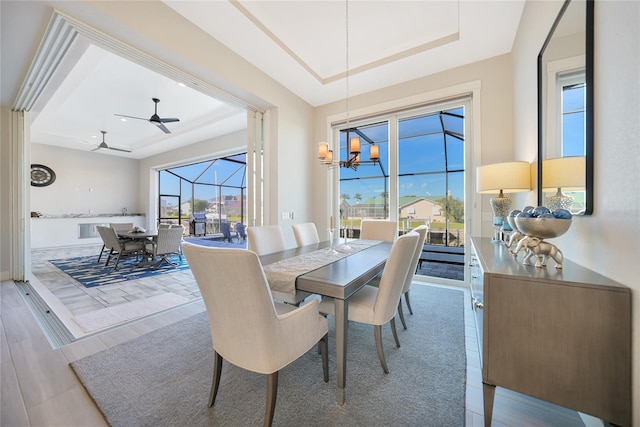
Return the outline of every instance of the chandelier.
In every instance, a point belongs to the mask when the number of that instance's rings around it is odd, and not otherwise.
[[[328,142],[320,142],[319,147],[318,156],[321,162],[329,168],[336,167],[343,167],[357,170],[358,166],[362,164],[375,164],[380,161],[379,152],[379,147],[373,143],[370,143],[370,148],[369,160],[361,160],[361,142],[358,136],[349,137],[351,132],[359,132],[355,129],[350,127],[349,96],[350,98],[349,89],[349,1],[346,0],[346,17],[345,21],[346,27],[346,70],[345,74],[346,88],[346,96],[345,100],[346,108],[346,148],[348,154],[346,160],[333,160],[333,150],[329,148]]]

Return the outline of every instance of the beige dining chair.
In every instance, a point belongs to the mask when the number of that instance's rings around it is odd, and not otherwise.
[[[109,250],[108,256],[105,265],[106,267],[115,254],[115,263],[113,269],[114,271],[117,267],[119,262],[122,258],[129,256],[135,256],[137,257],[143,254],[144,250],[144,246],[142,242],[129,240],[120,240],[114,228],[102,226],[98,226],[96,227],[103,241],[105,248]]]
[[[183,233],[184,231],[182,226],[177,227],[161,228],[158,229],[158,234],[155,240],[145,245],[145,252],[151,257],[154,262],[154,267],[158,267],[165,262],[174,266],[178,266],[168,258],[172,255],[178,255],[182,260],[182,251],[181,249]]]
[[[286,250],[283,232],[279,225],[269,225],[265,226],[253,226],[247,228],[249,248],[259,256],[281,251]],[[302,291],[297,291],[293,294],[276,291],[272,291],[273,298],[279,301],[297,305],[312,294]]]
[[[314,223],[309,222],[305,223],[297,224],[292,225],[292,227],[294,234],[298,247],[316,243],[320,241],[317,229]]]
[[[134,227],[133,223],[110,223],[110,225],[109,226],[118,232],[119,231],[129,231]],[[103,242],[103,245],[100,251],[99,257],[97,262],[99,263],[103,254],[107,248],[106,247]]]
[[[379,240],[387,242],[394,242],[397,236],[397,222],[386,220],[363,220],[361,223],[360,239],[373,240]]]
[[[242,249],[214,248],[185,243],[183,249],[204,301],[210,324],[214,355],[214,372],[208,405],[213,407],[218,392],[223,360],[250,371],[267,375],[267,401],[264,420],[264,426],[270,426],[273,419],[277,396],[278,372],[314,347],[316,343],[320,344],[324,381],[328,383],[328,320],[319,314],[317,299],[298,307],[273,302],[270,290],[259,259],[256,253]]]
[[[410,302],[409,293],[415,274],[416,269],[424,244],[428,227],[424,224],[413,229],[412,231],[418,233],[419,237],[417,245],[403,286],[401,297],[398,303],[398,314],[405,331],[407,327],[402,306],[402,295],[404,295],[406,304],[410,314],[413,314],[412,308]],[[380,277],[377,277],[368,283],[372,286],[379,286]]]
[[[366,285],[348,299],[348,320],[361,323],[374,325],[374,334],[378,356],[384,372],[389,373],[383,350],[381,331],[382,325],[390,323],[396,346],[400,347],[395,324],[395,316],[402,291],[420,235],[416,232],[410,232],[398,238],[393,245],[381,277],[378,287]],[[320,312],[330,315],[334,315],[334,301],[330,298],[324,298],[320,305]]]

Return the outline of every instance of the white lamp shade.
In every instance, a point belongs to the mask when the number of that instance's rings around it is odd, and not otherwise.
[[[563,157],[543,160],[542,175],[542,186],[544,192],[555,192],[559,187],[564,191],[579,191],[585,189],[586,163],[584,156],[572,156],[570,157]]]
[[[491,193],[496,193],[501,190],[506,193],[525,192],[531,190],[531,168],[530,163],[522,161],[513,162],[499,163],[481,166],[477,168],[476,188],[478,193],[484,194]]]

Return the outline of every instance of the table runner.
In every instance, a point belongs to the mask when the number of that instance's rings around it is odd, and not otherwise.
[[[346,246],[342,244],[329,248],[325,248],[293,257],[264,266],[264,271],[272,290],[282,292],[293,294],[295,293],[295,282],[297,277],[341,259],[382,242],[378,240],[365,240],[360,239],[349,241]]]

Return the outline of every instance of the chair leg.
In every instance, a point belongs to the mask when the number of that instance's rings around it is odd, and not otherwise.
[[[399,300],[398,307],[398,312],[401,322],[405,331],[407,328],[403,312],[402,304],[402,300]]]
[[[267,394],[266,409],[264,421],[264,427],[270,427],[272,424],[275,408],[277,396],[278,378],[278,371],[268,375],[267,380]]]
[[[388,370],[385,359],[383,351],[382,343],[381,330],[381,325],[374,325],[374,332],[377,350],[378,356],[385,374],[388,374]]]
[[[221,374],[222,369],[223,359],[218,353],[214,351],[214,369],[211,389],[208,403],[208,407],[212,407],[214,404],[219,386]]]
[[[409,289],[406,293],[405,291],[405,300],[409,311],[412,316],[413,314],[413,312],[411,306],[409,296],[409,291],[410,293]]]
[[[328,364],[328,334],[325,334],[318,344],[319,351],[321,354],[322,358],[323,374],[323,378],[325,383],[329,381]]]
[[[397,334],[395,323],[395,315],[390,321],[390,323],[394,339],[398,348],[400,347],[400,345]]]
[[[102,249],[100,251],[99,257],[97,262],[100,263],[101,258],[105,249],[105,245],[103,243]]]

